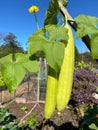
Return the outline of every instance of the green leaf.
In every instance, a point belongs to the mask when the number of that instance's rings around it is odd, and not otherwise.
[[[9,90],[9,92],[13,92],[15,90],[22,80],[24,78],[26,70],[25,72],[25,69],[23,67],[16,63],[17,64],[9,63],[10,64],[6,63],[8,64],[3,64],[1,68],[1,71],[4,81],[6,84]]]
[[[49,4],[49,8],[47,9],[45,18],[44,23],[44,25],[53,24],[57,24],[58,23],[57,19],[57,15],[59,11],[59,9],[58,0],[51,0]]]
[[[4,122],[5,118],[10,114],[8,114],[6,109],[5,108],[1,109],[3,108],[0,108],[0,123],[3,122]]]
[[[31,72],[38,72],[39,70],[39,66],[37,61],[35,60],[31,60],[29,59],[29,55],[28,54],[16,53],[15,56],[17,60],[16,62],[20,63],[18,64],[20,65],[28,71]]]
[[[91,34],[98,33],[98,27],[97,26],[98,22],[98,18],[90,16],[82,15],[82,14],[78,16],[74,19],[77,23],[77,30],[76,37],[79,38],[80,38],[88,34]]]
[[[64,41],[65,39],[65,42],[67,38],[68,40],[68,35],[64,35],[67,34],[68,30],[67,32],[67,28],[66,30],[64,26],[56,25],[48,25],[46,26],[45,27],[46,30],[49,34],[49,40],[53,41],[54,40],[58,40],[59,42],[60,39]]]
[[[89,128],[93,130],[97,130],[98,128],[95,124],[96,123],[93,123],[89,125]]]
[[[94,34],[91,36],[91,50],[93,59],[98,59],[98,33]]]
[[[17,53],[15,55],[16,60],[14,63],[12,60],[12,54],[10,54],[0,59],[1,67],[1,74],[3,77],[3,79],[6,84],[8,88],[9,92],[11,92],[15,91],[15,90],[19,84],[20,84],[24,77],[27,70],[31,72],[37,72],[38,70],[38,65],[37,61],[33,61],[29,60],[29,58],[27,54]]]
[[[59,43],[59,44],[55,42],[51,42],[50,44],[45,43],[47,44],[43,46],[43,50],[45,54],[46,60],[47,60],[49,65],[57,72],[59,71],[63,60],[64,52],[64,47],[65,47],[63,43]]]
[[[30,56],[37,52],[38,51],[43,51],[45,55],[45,57],[47,61],[50,66],[51,67],[57,72],[58,72],[61,66],[64,54],[65,43],[66,44],[68,39],[67,30],[67,29],[61,26],[57,25],[49,25],[45,27],[45,30],[42,30],[44,29],[38,31],[32,35],[30,36],[28,40],[29,40],[30,44],[28,51]]]
[[[35,53],[40,50],[42,50],[42,44],[46,44],[44,43],[48,42],[45,37],[45,34],[43,29],[41,29],[37,31],[32,35],[28,38],[28,40],[30,44],[29,49],[28,47],[28,51],[29,55],[31,55]]]

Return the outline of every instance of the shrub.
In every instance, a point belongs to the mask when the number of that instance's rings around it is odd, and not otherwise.
[[[80,129],[78,130],[98,130],[98,106],[96,105],[92,106],[94,107],[88,109],[85,114],[82,120],[82,122],[80,126]]]
[[[81,107],[82,105],[89,106],[92,104],[98,104],[98,99],[96,99],[93,97],[93,93],[95,93],[98,86],[98,74],[97,72],[93,72],[91,69],[87,68],[79,68],[81,69],[77,69],[74,73],[73,86],[73,87],[71,99],[75,102],[74,105],[78,107]]]
[[[0,108],[0,130],[20,130],[20,129],[17,124],[18,124],[17,119],[17,118],[10,113],[9,113],[7,109],[3,108]]]

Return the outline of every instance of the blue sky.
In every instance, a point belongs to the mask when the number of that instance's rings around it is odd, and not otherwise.
[[[39,8],[39,12],[37,12],[37,15],[40,28],[43,27],[43,23],[45,15],[45,12],[48,7],[49,1],[50,0],[0,0],[0,32],[6,34],[10,32],[14,33],[16,35],[17,39],[22,45],[25,49],[26,46],[25,45],[27,41],[29,36],[37,30],[34,17],[32,13],[31,15],[28,11],[28,8],[33,5],[37,5]],[[91,15],[89,16],[94,16],[98,17],[98,0],[69,0],[69,3],[67,8],[70,15],[74,18],[80,14]],[[88,51],[86,47],[82,41],[80,40],[82,39],[76,40],[78,39],[74,38],[75,39],[75,43],[79,51],[79,52],[83,52]],[[74,34],[75,36],[75,33]]]

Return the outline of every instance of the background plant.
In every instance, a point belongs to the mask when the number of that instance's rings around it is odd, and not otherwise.
[[[38,122],[35,116],[33,115],[35,114],[31,114],[28,118],[25,123],[27,125],[31,128],[33,129],[37,127],[36,126],[38,125]]]
[[[61,25],[58,25],[58,14],[60,13],[64,15],[64,10],[66,10],[65,6],[67,6],[66,1],[60,0],[62,6],[64,6],[63,11],[62,9],[59,5],[57,0],[51,0],[49,4],[49,7],[47,11],[44,23],[44,28],[40,29],[40,30],[35,32],[34,34],[29,37],[28,41],[30,42],[28,51],[29,55],[30,56],[34,54],[38,51],[43,51],[45,55],[45,57],[49,65],[58,73],[62,63],[64,52],[65,43],[68,39],[67,32]],[[32,66],[33,66],[29,60],[29,59],[28,55],[24,55],[17,53],[19,54],[15,54],[16,61],[15,63],[12,59],[12,55],[7,55],[9,56],[0,59],[1,69],[0,67],[1,74],[3,77],[4,81],[8,87],[8,88],[10,92],[14,91],[19,84],[22,80],[27,70],[31,70]],[[92,93],[96,91],[96,88],[97,82],[95,79],[95,73],[92,73],[92,71],[85,68],[86,69],[82,68],[75,72],[77,76],[78,77],[74,77],[74,82],[73,86],[74,89],[72,94],[72,98],[79,107],[82,105],[80,104],[88,106],[92,103],[97,104],[97,100],[96,100],[92,97]],[[89,38],[86,40],[84,40],[86,45],[92,53],[91,53],[94,59],[98,59],[98,32],[97,23],[98,25],[98,18],[85,15],[79,15],[79,16],[74,19],[74,20],[68,16],[70,24],[77,30],[76,34],[77,38]],[[36,68],[36,73],[38,69],[39,68]],[[37,63],[33,65],[37,66]],[[76,24],[78,26],[73,26]],[[27,65],[27,61],[29,62]],[[13,72],[12,74],[12,70],[14,70]],[[20,72],[22,72],[21,74],[20,76]],[[21,75],[21,79],[20,81],[20,77]],[[23,58],[25,57],[26,59]]]
[[[98,128],[98,105],[95,105],[93,106],[87,110],[82,120],[82,122],[79,130],[97,130]]]
[[[11,53],[14,53],[19,52],[24,53],[23,47],[22,49],[20,42],[17,40],[17,38],[14,34],[10,32],[11,33],[9,33],[6,35],[2,36],[3,41],[2,39],[3,44],[0,46],[0,58],[1,58]]]
[[[19,126],[18,125],[18,121],[16,117],[14,116],[9,112],[8,111],[8,110],[4,108],[0,108],[0,129],[3,130],[20,130]]]
[[[77,107],[86,106],[90,106],[92,104],[98,104],[98,99],[96,99],[93,97],[93,93],[95,93],[98,86],[98,83],[97,72],[92,71],[89,67],[85,67],[87,68],[80,68],[76,70],[75,69],[73,83],[73,87],[71,99],[74,100],[75,104],[73,104]]]
[[[38,122],[34,115],[35,114],[31,114],[27,119],[25,122],[25,124],[22,124],[20,127],[18,124],[18,119],[13,115],[5,108],[0,108],[0,130],[26,130],[24,129],[29,130],[34,129],[38,124]]]

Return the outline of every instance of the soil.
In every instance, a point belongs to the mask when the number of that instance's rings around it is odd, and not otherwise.
[[[44,112],[43,114],[44,109],[44,105],[45,104],[41,103],[35,105],[37,106],[33,109],[34,106],[35,104],[33,103],[19,103],[19,104],[14,102],[14,103],[8,106],[9,112],[10,112],[20,120],[20,122],[25,123],[26,118],[25,118],[24,118],[27,113],[31,111],[32,108],[33,110],[32,109],[32,113],[29,113],[31,114],[26,117],[30,117],[29,116],[33,113],[37,121],[38,121],[38,125],[36,129],[37,130],[78,130],[78,120],[77,116],[76,116],[71,108],[71,107],[64,108],[66,109],[59,115],[58,116],[56,109],[52,117],[46,122],[44,120]],[[27,107],[27,112],[21,110],[22,107]],[[25,119],[22,121],[23,118]]]
[[[71,104],[68,105],[61,114],[58,115],[56,109],[52,117],[47,121],[44,120],[44,107],[45,99],[46,89],[42,87],[40,90],[40,98],[39,96],[40,101],[38,103],[36,100],[35,88],[33,86],[35,86],[35,85],[37,81],[35,80],[34,79],[35,83],[34,85],[34,81],[32,86],[32,82],[29,82],[29,91],[26,90],[28,90],[27,86],[27,82],[25,82],[19,86],[19,89],[17,89],[16,93],[11,95],[12,94],[9,94],[7,90],[3,91],[2,91],[1,95],[2,97],[0,102],[2,102],[4,108],[6,106],[8,109],[10,113],[11,113],[18,118],[19,122],[19,124],[21,124],[25,123],[25,120],[32,114],[33,114],[38,122],[38,124],[35,130],[78,130],[79,128],[79,120],[72,107]],[[23,109],[21,108],[26,107],[26,111],[21,110]],[[8,100],[11,99],[9,100],[14,102],[10,103]]]

